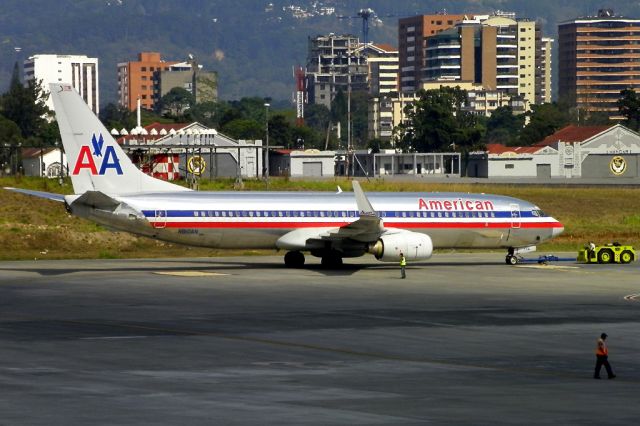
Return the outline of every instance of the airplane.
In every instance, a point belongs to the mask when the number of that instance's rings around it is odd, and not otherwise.
[[[517,264],[520,253],[534,250],[535,246],[562,233],[564,226],[530,202],[506,196],[462,193],[364,193],[358,181],[353,181],[353,192],[217,192],[195,191],[149,176],[138,169],[70,84],[50,84],[50,87],[63,145],[67,155],[74,195],[63,195],[7,187],[13,191],[63,202],[70,213],[96,222],[108,228],[175,243],[222,249],[285,249],[284,262],[287,267],[303,267],[306,252],[321,259],[321,265],[339,268],[344,259],[372,254],[382,262],[399,262],[401,252],[408,261],[422,261],[431,258],[434,248],[507,249],[506,264]]]

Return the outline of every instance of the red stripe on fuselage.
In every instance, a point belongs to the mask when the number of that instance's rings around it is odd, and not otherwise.
[[[241,229],[276,229],[285,228],[289,229],[306,228],[332,228],[342,227],[347,225],[351,222],[239,222],[160,222],[152,222],[153,226],[157,228],[215,228],[226,229],[230,228]],[[521,221],[517,227],[512,226],[512,221],[502,222],[390,222],[385,222],[385,228],[422,229],[436,228],[441,229],[445,228],[452,229],[467,229],[476,228],[480,229],[495,228],[527,228],[531,229],[540,228],[560,228],[563,226],[558,222],[527,222]]]

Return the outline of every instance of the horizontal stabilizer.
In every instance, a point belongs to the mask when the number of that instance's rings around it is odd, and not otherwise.
[[[31,190],[9,187],[4,187],[4,189],[15,192],[46,199],[59,202],[64,202],[65,200],[64,195],[55,193],[51,193],[40,191]]]
[[[122,203],[99,191],[87,191],[79,197],[72,202],[72,206],[75,204],[81,204],[93,207],[99,209],[113,209]]]

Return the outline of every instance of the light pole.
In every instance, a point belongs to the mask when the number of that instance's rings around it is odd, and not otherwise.
[[[267,191],[269,187],[269,111],[270,103],[264,103],[265,109],[265,118],[266,140],[266,144],[265,167],[265,176]]]

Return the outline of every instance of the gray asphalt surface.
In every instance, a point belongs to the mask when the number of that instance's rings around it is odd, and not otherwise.
[[[342,271],[324,271],[313,258],[308,269],[284,269],[281,257],[190,259],[0,262],[0,425],[41,425],[276,424],[280,425],[501,424],[638,424],[640,380],[640,294],[639,265],[578,265],[570,262],[512,267],[503,264],[503,253],[477,254],[437,254],[428,262],[409,265],[407,280],[399,279],[399,268],[367,258],[350,260]],[[619,377],[614,380],[592,380],[595,342],[601,332],[609,333],[610,360]]]

